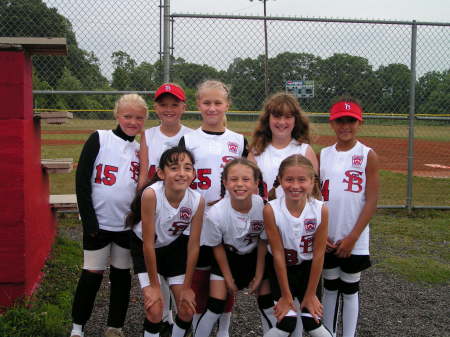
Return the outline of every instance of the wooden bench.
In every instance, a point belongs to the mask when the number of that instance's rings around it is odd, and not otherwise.
[[[59,212],[78,211],[77,199],[75,194],[67,194],[65,195],[50,195],[49,200],[50,205],[55,211]]]
[[[65,123],[68,119],[73,119],[73,115],[71,112],[65,111],[45,111],[43,112],[36,112],[35,115],[42,119],[46,120],[47,124],[61,124]]]
[[[42,167],[46,169],[48,173],[69,173],[72,171],[73,167],[73,159],[71,158],[62,158],[60,159],[41,159],[41,163]]]

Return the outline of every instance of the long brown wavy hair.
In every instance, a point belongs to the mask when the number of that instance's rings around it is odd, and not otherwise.
[[[253,133],[252,143],[251,143],[250,148],[254,155],[260,155],[272,141],[272,133],[270,129],[269,122],[270,115],[277,117],[282,116],[287,110],[294,116],[295,120],[294,127],[292,131],[292,138],[296,140],[300,143],[311,143],[311,132],[309,120],[302,110],[298,101],[293,95],[282,92],[278,92],[269,97],[266,101],[262,112],[258,120],[258,123]]]

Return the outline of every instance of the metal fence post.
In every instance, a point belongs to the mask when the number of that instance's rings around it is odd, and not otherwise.
[[[163,82],[170,82],[170,0],[164,0],[164,9],[163,42]]]
[[[414,148],[414,129],[415,107],[415,97],[416,75],[416,55],[417,33],[417,27],[416,22],[414,19],[412,24],[411,41],[411,61],[410,68],[411,66],[410,89],[409,116],[408,137],[408,167],[407,186],[406,207],[409,214],[412,212],[413,204],[412,196],[413,192],[413,182]]]

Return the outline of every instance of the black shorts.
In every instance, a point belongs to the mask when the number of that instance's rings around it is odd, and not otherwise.
[[[214,259],[211,247],[202,245],[200,248],[199,255],[197,263],[197,267],[200,268],[209,268],[212,264]]]
[[[350,274],[358,273],[370,267],[371,266],[370,255],[352,255],[347,258],[341,258],[337,257],[334,253],[326,253],[324,261],[324,269],[330,269],[340,267],[343,272]]]
[[[155,249],[157,268],[158,273],[164,277],[173,277],[185,274],[187,258],[187,248],[189,237],[185,235],[181,235],[169,245]],[[133,232],[131,235],[131,253],[133,264],[134,274],[147,272],[145,262],[143,250],[143,241]]]
[[[308,285],[312,261],[304,261],[299,265],[287,266],[287,274],[289,286],[292,296],[297,298],[301,304]],[[274,300],[277,301],[281,296],[281,291],[279,285],[278,280],[274,266],[273,259],[272,255],[268,253],[266,256],[266,268],[270,283],[271,291]]]
[[[119,246],[126,249],[130,249],[130,238],[131,230],[119,231],[118,232],[112,231],[108,231],[101,229],[97,232],[95,238],[83,232],[83,250],[97,250],[101,249],[105,247],[109,244],[113,242]]]
[[[247,254],[240,255],[229,250],[225,248],[227,258],[234,281],[239,290],[246,288],[255,276],[256,269],[257,253],[257,249],[255,249],[251,252]],[[211,273],[217,275],[224,277],[216,260],[214,259],[212,264]]]

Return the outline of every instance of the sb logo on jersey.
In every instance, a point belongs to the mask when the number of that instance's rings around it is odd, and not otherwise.
[[[344,190],[350,192],[357,193],[361,192],[363,188],[362,184],[363,180],[361,176],[363,175],[363,172],[355,170],[349,170],[345,172],[346,178],[342,179],[344,183],[347,183],[347,188]]]
[[[250,224],[250,232],[255,233],[260,233],[264,228],[264,223],[262,221],[256,220],[252,220]]]
[[[138,162],[132,161],[130,167],[130,172],[132,172],[131,180],[132,178],[136,183],[138,182],[140,167],[140,163]]]

